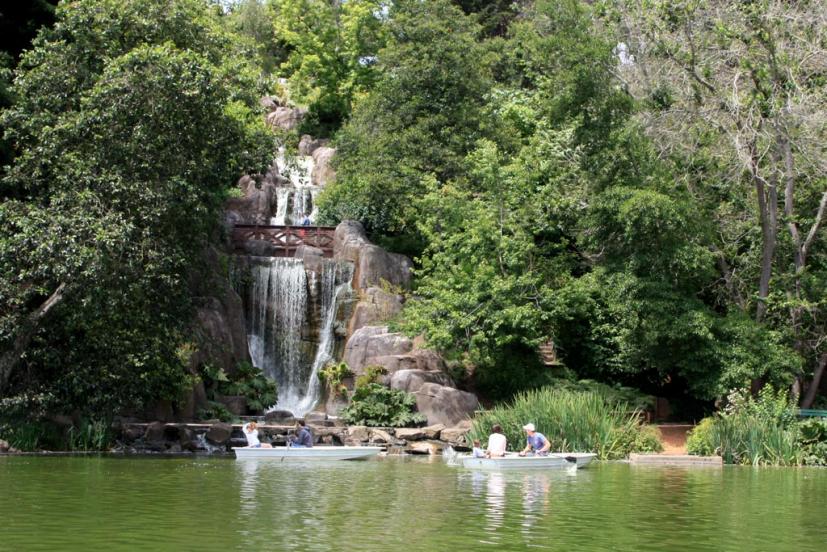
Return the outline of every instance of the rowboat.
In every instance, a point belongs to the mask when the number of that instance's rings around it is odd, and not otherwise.
[[[495,471],[508,470],[541,469],[571,468],[575,469],[585,467],[597,456],[593,453],[550,453],[546,456],[533,455],[521,456],[512,453],[500,458],[486,458],[462,457],[462,466],[470,469],[491,470]]]
[[[280,461],[339,460],[346,460],[365,459],[376,455],[383,450],[382,447],[361,446],[320,446],[310,448],[288,447],[259,448],[243,447],[232,447],[237,459],[270,459]]]

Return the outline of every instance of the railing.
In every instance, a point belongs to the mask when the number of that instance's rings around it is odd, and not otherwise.
[[[234,247],[238,250],[244,249],[245,242],[252,241],[268,241],[275,249],[276,256],[292,257],[299,246],[306,245],[321,249],[326,257],[332,257],[335,227],[309,226],[277,226],[237,224],[233,229],[232,240]]]

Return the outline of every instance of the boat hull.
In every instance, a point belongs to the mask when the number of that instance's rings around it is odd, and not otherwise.
[[[266,448],[234,447],[233,450],[237,459],[270,459],[283,462],[288,461],[339,460],[349,460],[366,459],[376,455],[384,449],[380,447],[346,446],[322,446],[310,448],[280,447]]]
[[[501,458],[482,458],[466,457],[462,459],[463,467],[470,469],[489,470],[497,471],[508,470],[577,468],[585,467],[597,456],[592,453],[551,453],[546,456],[528,456],[522,457],[513,453]]]

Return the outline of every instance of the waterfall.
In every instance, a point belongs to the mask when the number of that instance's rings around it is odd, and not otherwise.
[[[293,412],[302,412],[298,415],[302,415],[313,408],[321,396],[321,383],[318,376],[320,370],[333,359],[333,348],[335,339],[334,326],[339,299],[351,289],[352,270],[350,265],[342,265],[327,260],[324,264],[321,286],[321,323],[318,347],[312,365],[305,396]],[[344,276],[342,283],[337,284],[338,276]]]
[[[301,417],[315,406],[322,394],[318,373],[332,358],[335,341],[334,328],[338,302],[350,289],[352,266],[328,260],[323,261],[321,273],[306,272],[302,259],[246,256],[249,269],[245,306],[247,317],[248,346],[253,364],[278,383],[278,401],[275,408],[288,410]],[[318,327],[318,344],[309,335],[308,328]],[[315,304],[319,306],[318,325],[314,324]]]
[[[276,216],[272,218],[270,223],[273,225],[283,225],[287,224],[286,219],[287,217],[291,188],[280,187],[276,189]]]
[[[276,216],[271,218],[270,223],[274,225],[300,225],[305,216],[310,217],[311,224],[315,223],[317,212],[315,204],[315,198],[322,188],[312,185],[311,175],[314,165],[312,156],[298,156],[287,159],[284,147],[280,147],[275,161],[279,173],[289,179],[291,186],[278,188],[276,202]]]

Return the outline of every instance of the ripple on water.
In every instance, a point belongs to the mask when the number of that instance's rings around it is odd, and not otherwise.
[[[542,473],[493,473],[469,471],[426,460],[389,458],[360,462],[331,462],[296,464],[212,459],[0,458],[0,550],[344,550],[564,550],[574,548],[592,550],[821,550],[827,535],[822,513],[827,510],[827,470],[755,470],[747,468],[704,469],[633,467],[622,464],[595,465],[572,476],[565,471]]]

